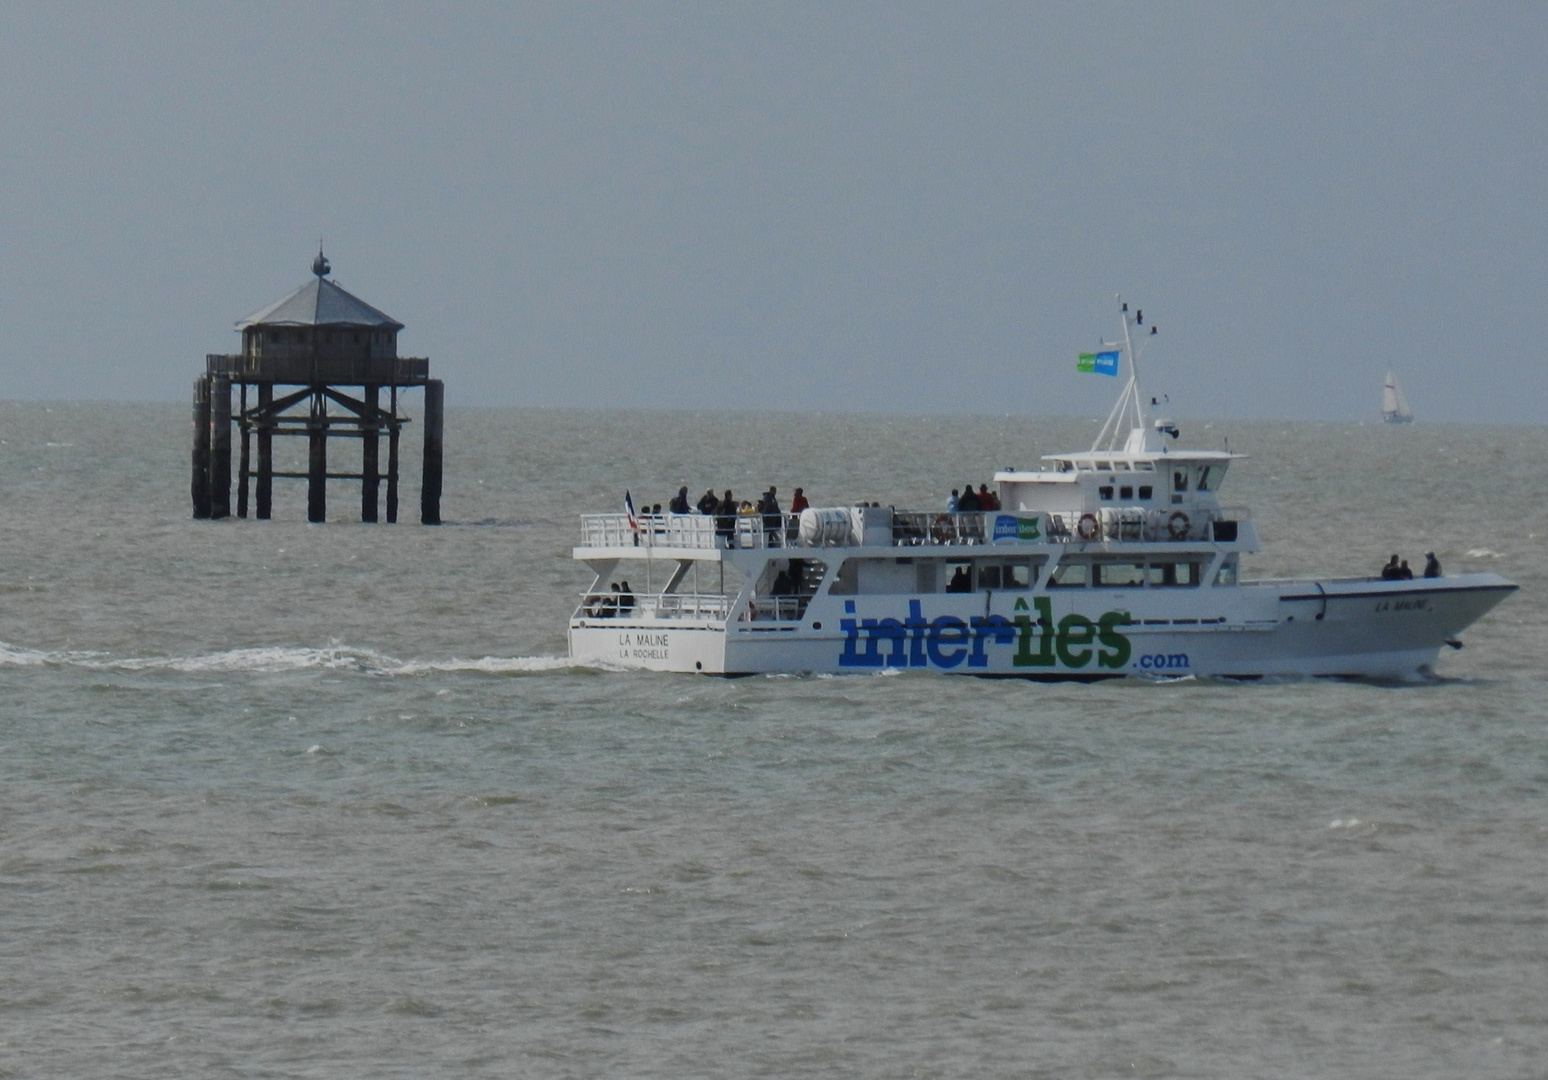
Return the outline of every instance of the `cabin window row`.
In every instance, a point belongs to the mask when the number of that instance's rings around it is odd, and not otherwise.
[[[853,559],[842,562],[829,591],[833,595],[965,593],[980,591],[1028,591],[1036,584],[1044,560],[1029,558],[986,558],[951,560],[898,558],[894,559]]]
[[[1066,561],[1056,567],[1048,582],[1048,588],[1084,588],[1196,587],[1202,583],[1203,562],[1193,560],[1165,559],[1146,562],[1092,561]]]
[[[829,590],[832,595],[967,593],[982,591],[1028,591],[1037,584],[1046,560],[1030,558],[935,560],[893,559],[850,559],[842,563]],[[1170,558],[1139,561],[1075,559],[1058,563],[1048,580],[1049,589],[1087,588],[1199,588],[1211,562],[1207,559]],[[1216,584],[1236,584],[1235,559],[1227,559],[1216,578]]]

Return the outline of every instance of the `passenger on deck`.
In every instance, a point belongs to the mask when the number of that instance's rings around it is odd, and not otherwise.
[[[1402,560],[1398,572],[1398,580],[1412,580],[1414,575],[1406,560]]]
[[[719,500],[715,496],[713,489],[708,489],[704,495],[698,500],[696,507],[701,515],[710,516],[715,514],[719,504]]]
[[[949,513],[956,513],[959,507],[959,494],[958,489],[952,489],[951,495],[946,501],[946,511]]]
[[[949,593],[965,593],[971,591],[971,582],[967,567],[959,565],[948,583],[945,591]]]
[[[789,574],[785,570],[781,570],[774,580],[772,587],[772,595],[777,596],[785,596],[790,595],[794,592]]]
[[[686,486],[682,486],[677,493],[669,503],[669,509],[671,513],[684,515],[690,513],[690,508],[687,494],[688,490]]]
[[[1442,570],[1434,551],[1426,553],[1426,563],[1423,575],[1425,579],[1438,578],[1442,576]]]
[[[609,584],[609,591],[606,597],[602,598],[599,608],[599,617],[606,618],[614,617],[617,612],[617,601],[619,586],[616,581]]]
[[[962,494],[958,499],[956,509],[960,513],[976,512],[980,510],[979,500],[971,485],[965,485]]]
[[[722,546],[728,548],[732,546],[732,542],[735,532],[735,524],[737,513],[737,504],[731,492],[728,488],[714,510],[716,522],[716,534]]]
[[[618,600],[618,609],[620,617],[627,617],[632,615],[635,605],[635,599],[628,582],[625,580],[620,583],[620,588]]]
[[[1389,562],[1383,567],[1380,575],[1382,580],[1398,580],[1400,576],[1399,555],[1395,553],[1390,556]]]
[[[996,511],[1000,509],[1000,504],[996,495],[990,492],[986,484],[981,484],[979,488],[978,499],[980,510],[987,511]]]
[[[766,545],[773,547],[781,546],[783,516],[777,500],[776,488],[772,485],[761,499],[758,508],[761,515]]]
[[[798,486],[794,492],[790,507],[790,514],[798,514],[809,507],[809,502],[804,495],[804,489]]]

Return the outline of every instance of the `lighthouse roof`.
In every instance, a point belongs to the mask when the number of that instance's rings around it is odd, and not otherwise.
[[[402,329],[403,325],[326,278],[318,275],[280,299],[238,322],[235,328],[242,330],[255,326],[351,326]]]

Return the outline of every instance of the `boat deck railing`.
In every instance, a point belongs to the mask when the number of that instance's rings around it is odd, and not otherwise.
[[[726,619],[735,598],[721,594],[689,594],[675,593],[636,595],[628,606],[624,606],[616,594],[600,593],[583,594],[573,617],[580,619]]]
[[[820,527],[803,533],[801,514],[720,516],[693,514],[629,515],[619,513],[582,515],[582,547],[600,548],[755,549],[776,548],[818,548],[881,544],[899,547],[971,546],[993,543],[1002,519],[1040,519],[1034,540],[1038,543],[1236,541],[1239,524],[1252,522],[1250,511],[1242,505],[1190,512],[1174,507],[1104,506],[1097,509],[1041,513],[915,511],[873,507],[819,511],[824,517]]]

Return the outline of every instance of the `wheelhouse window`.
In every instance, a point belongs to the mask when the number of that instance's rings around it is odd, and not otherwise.
[[[1092,565],[1092,585],[1099,587],[1141,587],[1145,579],[1143,566],[1135,563],[1112,563],[1102,562]]]
[[[1099,494],[1101,499],[1105,501],[1112,501],[1115,489],[1110,485],[1099,487]]]
[[[1065,562],[1057,566],[1050,577],[1048,584],[1049,588],[1070,588],[1085,587],[1088,581],[1090,565],[1082,562]]]
[[[969,561],[945,562],[946,579],[945,592],[950,593],[965,593],[973,591],[973,564]]]
[[[980,590],[1023,591],[1030,589],[1036,578],[1036,569],[1029,560],[980,562],[977,568],[977,585]]]
[[[1233,586],[1237,584],[1238,574],[1238,563],[1235,556],[1229,556],[1222,563],[1216,574],[1214,584],[1218,586]]]
[[[1150,485],[1143,485],[1138,488],[1138,496],[1141,501],[1149,501],[1153,496],[1153,487]]]
[[[1134,488],[1131,486],[1121,486],[1119,493],[1120,499],[1126,501],[1134,499]]]
[[[1199,468],[1196,489],[1201,492],[1207,492],[1211,490],[1212,474],[1215,470],[1210,466],[1204,466]]]
[[[851,559],[844,561],[840,566],[828,591],[832,595],[855,595],[858,591],[858,568],[859,560]]]
[[[1147,580],[1150,587],[1197,587],[1201,582],[1201,565],[1195,561],[1166,560],[1151,562],[1147,568]]]
[[[1173,490],[1180,493],[1189,491],[1189,475],[1187,469],[1180,469],[1173,472]]]

